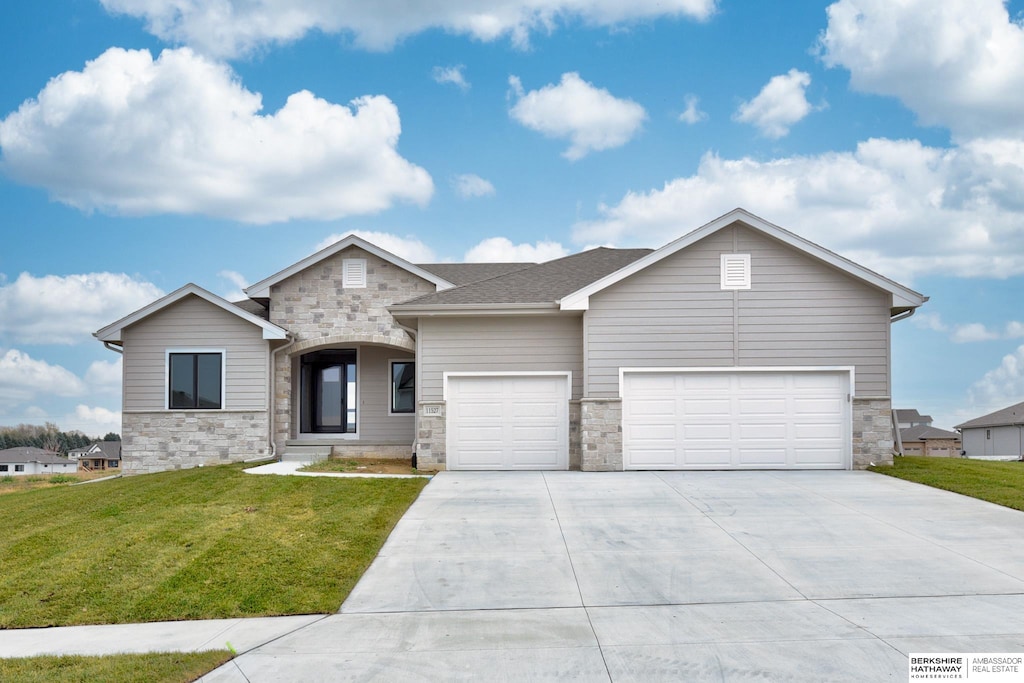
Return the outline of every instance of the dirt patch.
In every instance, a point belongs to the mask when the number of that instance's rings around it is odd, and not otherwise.
[[[330,459],[304,467],[299,471],[314,472],[333,472],[379,474],[420,474],[418,470],[412,468],[408,460],[384,458],[330,458]]]
[[[15,475],[7,474],[0,477],[0,494],[10,493],[59,486],[66,486],[70,484],[109,476],[118,475],[122,472],[118,468],[105,471],[91,472],[79,471],[70,473]]]

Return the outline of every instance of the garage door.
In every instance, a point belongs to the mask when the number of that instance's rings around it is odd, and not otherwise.
[[[447,468],[455,470],[517,470],[568,469],[568,418],[569,380],[565,374],[554,375],[448,376],[447,381]]]
[[[657,372],[623,370],[623,430],[624,468],[632,469],[847,469],[851,444],[848,394],[850,374],[846,371]]]

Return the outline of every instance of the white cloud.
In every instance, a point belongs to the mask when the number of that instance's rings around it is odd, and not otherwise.
[[[243,290],[249,286],[248,280],[238,272],[230,270],[222,270],[218,272],[218,277],[228,281],[234,286],[234,289],[229,290],[221,296],[231,302],[243,300],[248,298]]]
[[[999,366],[987,373],[970,387],[968,394],[970,405],[977,408],[977,413],[973,417],[979,416],[1021,401],[1024,397],[1024,344],[1012,353],[1004,356]]]
[[[112,431],[121,433],[122,413],[118,411],[114,411],[101,407],[92,407],[82,404],[76,405],[75,414],[59,421],[68,429],[76,429],[88,434],[96,435]]]
[[[0,286],[0,338],[7,338],[20,343],[37,344],[72,344],[92,339],[91,333],[162,296],[163,292],[153,284],[124,274],[98,273],[36,277],[23,272],[14,282]]]
[[[1024,136],[1024,26],[1010,19],[1004,0],[900,0],[840,0],[827,8],[828,25],[819,38],[819,48],[825,65],[849,69],[852,87],[860,91],[897,97],[916,114],[923,124],[949,127],[958,138]]]
[[[550,241],[541,241],[534,244],[514,244],[508,239],[504,237],[493,237],[484,240],[466,252],[464,262],[543,262],[568,255],[568,250],[559,243]]]
[[[0,357],[0,405],[13,405],[31,400],[38,395],[52,395],[65,397],[82,395],[85,390],[85,385],[76,375],[59,365],[50,365],[44,361],[31,358],[28,354],[16,349],[10,349]]]
[[[792,68],[788,73],[772,77],[755,98],[741,104],[734,116],[734,120],[755,125],[764,136],[777,139],[787,135],[791,126],[801,120],[811,112],[812,108],[806,97],[806,89],[812,81],[808,73]]]
[[[401,130],[398,109],[386,96],[359,97],[346,106],[326,102],[306,90],[292,94],[277,112],[261,115],[261,95],[246,90],[228,66],[207,60],[187,49],[165,50],[155,62],[148,51],[111,48],[78,72],[68,71],[52,79],[36,98],[27,101],[0,123],[1,169],[18,182],[44,187],[58,200],[86,211],[97,209],[127,215],[157,214],[200,214],[252,223],[267,223],[299,218],[332,219],[381,211],[402,200],[424,205],[432,196],[433,184],[428,172],[401,157],[396,149]]]
[[[467,90],[472,86],[465,78],[464,72],[465,66],[461,64],[447,67],[435,66],[432,72],[433,79],[440,84],[452,84],[463,90]]]
[[[91,363],[85,375],[85,381],[91,391],[106,392],[120,392],[122,381],[122,359],[120,355],[115,361],[95,361]]]
[[[692,125],[708,119],[707,113],[699,109],[699,98],[692,94],[685,97],[686,108],[678,117],[680,121]]]
[[[599,218],[574,225],[574,241],[581,244],[610,241],[624,245],[661,245],[739,206],[906,284],[922,273],[937,273],[967,277],[1006,277],[1024,272],[1024,142],[1006,140],[999,155],[992,153],[988,141],[977,141],[952,149],[926,147],[917,141],[873,139],[860,143],[855,150],[761,161],[749,158],[731,160],[705,153],[695,174],[670,180],[661,189],[627,193],[616,205],[599,205]]]
[[[510,109],[510,115],[522,125],[550,137],[569,139],[572,144],[562,155],[574,162],[591,152],[622,146],[633,138],[646,118],[646,113],[642,106],[630,100],[616,98],[605,89],[596,87],[580,78],[579,73],[571,72],[562,75],[559,85],[549,84],[538,90],[524,92],[520,80],[514,75],[509,80],[515,102]]]
[[[980,323],[972,323],[953,325],[949,325],[943,321],[940,315],[935,313],[919,313],[910,320],[919,328],[948,334],[951,341],[955,343],[968,343],[973,342],[1024,338],[1024,323],[1013,321],[1007,322],[1002,329],[988,327]]]
[[[436,261],[436,256],[433,250],[416,237],[410,235],[403,237],[388,233],[360,230],[348,231],[350,232],[332,234],[324,239],[315,247],[315,251],[319,251],[352,234],[356,235],[391,253],[412,263],[430,263]]]
[[[495,188],[491,182],[475,174],[462,174],[457,176],[453,180],[453,185],[456,192],[460,197],[465,199],[495,195]]]
[[[109,12],[129,15],[145,20],[147,30],[165,41],[191,45],[208,54],[230,57],[248,53],[266,44],[282,44],[297,40],[312,30],[352,35],[357,45],[371,49],[388,49],[404,37],[434,28],[488,42],[508,35],[517,46],[527,47],[530,33],[539,30],[551,33],[559,24],[581,22],[590,26],[613,27],[624,23],[660,18],[708,19],[715,10],[717,0],[637,0],[627,3],[616,0],[498,0],[483,4],[466,0],[440,0],[433,2],[408,2],[404,0],[333,0],[214,0],[201,2],[194,0],[100,0]]]

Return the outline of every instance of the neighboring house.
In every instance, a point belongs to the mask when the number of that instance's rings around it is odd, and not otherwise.
[[[78,462],[79,469],[83,471],[103,471],[113,469],[120,469],[121,463],[121,441],[99,441],[86,447],[72,450],[67,454],[69,458]]]
[[[125,472],[134,473],[292,453],[320,445],[344,454],[415,455],[421,469],[638,469],[849,468],[892,460],[890,323],[911,315],[927,298],[739,208],[657,250],[599,248],[540,264],[413,264],[353,235],[247,288],[248,301],[235,305],[191,283],[95,333],[106,346],[123,353],[123,455]]]
[[[922,426],[931,426],[933,421],[932,416],[922,415],[915,409],[894,409],[894,418],[900,430],[908,429],[913,427]]]
[[[919,455],[937,457],[961,457],[961,442],[959,433],[944,430],[923,424],[900,430],[903,454],[912,456]]]
[[[1024,460],[1024,401],[969,421],[954,427],[961,433],[963,450],[966,457],[971,458],[1001,460]]]
[[[0,477],[9,475],[16,476],[45,474],[74,473],[77,468],[77,463],[45,449],[33,447],[14,447],[0,450]]]

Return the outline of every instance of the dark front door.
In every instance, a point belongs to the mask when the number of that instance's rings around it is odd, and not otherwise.
[[[301,358],[302,372],[302,390],[301,417],[302,431],[308,433],[352,433],[356,431],[356,350],[330,350],[306,354]]]

